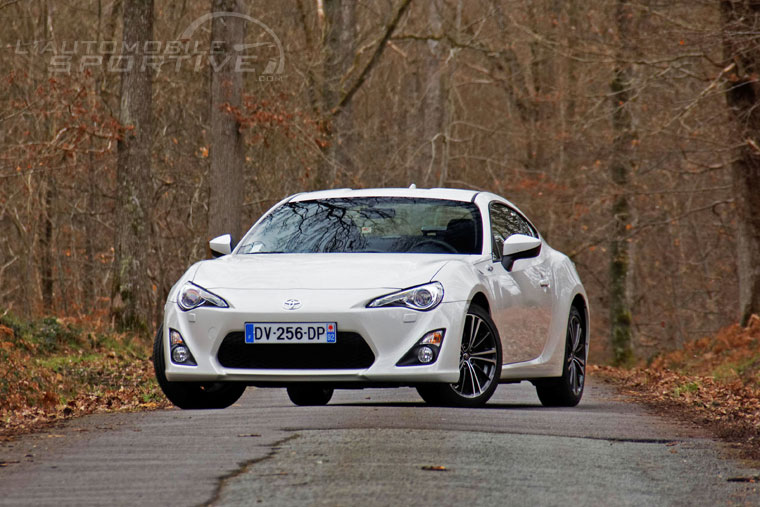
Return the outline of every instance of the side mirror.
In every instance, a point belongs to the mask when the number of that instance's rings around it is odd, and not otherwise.
[[[513,234],[504,241],[503,245],[501,262],[503,266],[507,271],[511,271],[516,260],[521,259],[536,257],[540,254],[542,243],[540,239],[521,234]]]
[[[209,241],[209,246],[214,257],[218,257],[230,254],[235,246],[235,242],[230,234],[226,234],[217,237]]]

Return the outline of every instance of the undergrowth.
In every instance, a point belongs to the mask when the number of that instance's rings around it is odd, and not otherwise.
[[[658,408],[666,408],[669,414],[678,414],[712,429],[720,436],[741,444],[743,450],[752,457],[760,458],[760,318],[754,315],[745,329],[736,324],[723,329],[714,336],[700,338],[685,345],[682,349],[662,354],[652,359],[648,364],[629,369],[601,366],[591,367],[591,373],[616,383],[626,393],[643,402]]]
[[[129,334],[118,334],[71,321],[54,317],[26,320],[9,313],[0,313],[0,438],[36,429],[57,420],[99,411],[154,409],[168,405],[156,384],[150,359],[151,349],[150,344]]]

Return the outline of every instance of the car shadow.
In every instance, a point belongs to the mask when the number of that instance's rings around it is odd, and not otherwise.
[[[336,407],[373,407],[402,408],[422,408],[424,407],[431,408],[464,409],[473,410],[514,409],[525,410],[531,410],[536,409],[545,410],[547,409],[539,404],[511,403],[489,403],[483,406],[477,407],[454,407],[430,405],[423,402],[380,402],[366,401],[364,402],[346,402],[330,403],[329,406]]]

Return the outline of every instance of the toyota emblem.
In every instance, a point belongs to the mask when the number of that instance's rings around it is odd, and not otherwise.
[[[299,309],[302,305],[301,301],[297,299],[292,298],[284,301],[283,306],[284,309],[289,310],[294,310]]]

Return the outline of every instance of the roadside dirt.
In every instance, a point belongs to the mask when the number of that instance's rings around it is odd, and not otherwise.
[[[697,424],[727,443],[736,456],[750,461],[755,465],[760,464],[760,391],[741,385],[723,385],[709,377],[684,375],[668,370],[637,368],[630,370],[601,366],[589,366],[589,374],[617,388],[621,393],[646,406],[663,417],[674,418]]]

